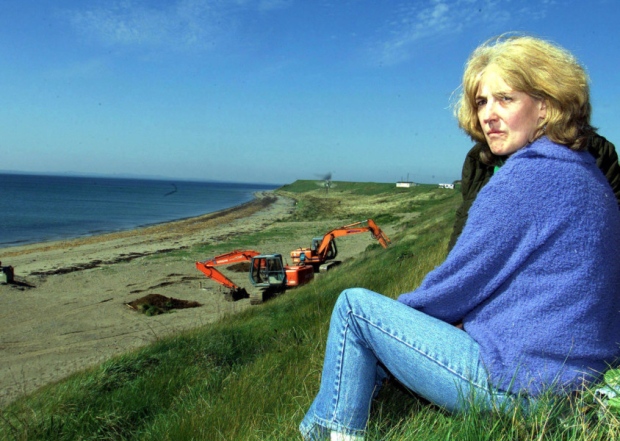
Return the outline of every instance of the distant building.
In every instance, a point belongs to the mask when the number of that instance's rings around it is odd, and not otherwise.
[[[400,181],[396,183],[396,187],[407,188],[413,187],[417,185],[413,182],[404,181]]]
[[[454,189],[454,184],[440,183],[439,186],[439,188],[452,189]]]

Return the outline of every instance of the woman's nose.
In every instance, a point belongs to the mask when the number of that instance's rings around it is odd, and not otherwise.
[[[493,102],[489,100],[484,106],[481,110],[480,115],[481,122],[487,124],[490,122],[494,121],[497,119],[497,115],[495,110],[495,106]]]

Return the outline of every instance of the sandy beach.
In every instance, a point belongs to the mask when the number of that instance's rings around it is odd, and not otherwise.
[[[235,236],[263,230],[279,220],[285,220],[292,210],[295,201],[266,192],[259,193],[254,201],[226,210],[194,218],[128,231],[76,239],[0,249],[2,265],[15,267],[16,284],[0,284],[0,407],[20,396],[44,385],[175,332],[211,323],[224,315],[251,307],[247,299],[232,303],[225,301],[220,287],[203,276],[195,267],[195,260],[204,260],[213,256],[194,256],[182,257],[169,251],[184,249],[200,243],[221,244],[223,252],[228,251],[226,241]],[[126,303],[153,293],[184,300],[199,302],[203,306],[150,317],[130,309]],[[293,244],[280,244],[284,253],[294,248]],[[237,284],[248,284],[245,273]]]

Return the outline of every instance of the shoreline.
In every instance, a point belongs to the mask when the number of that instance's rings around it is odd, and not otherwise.
[[[168,225],[175,227],[188,222],[201,222],[206,221],[235,213],[258,204],[265,207],[278,198],[272,191],[265,191],[254,192],[254,197],[252,200],[227,208],[194,216],[190,216],[166,221],[139,225],[132,228],[110,231],[97,232],[78,236],[32,242],[18,243],[10,243],[0,244],[0,256],[10,256],[22,254],[24,250],[32,248],[39,248],[65,246],[68,244],[75,246],[94,241],[103,241],[116,238],[132,236],[136,234],[148,234],[150,229],[161,227]]]
[[[239,223],[240,219],[255,217],[257,222],[272,222],[287,215],[291,212],[294,201],[279,196],[270,191],[255,192],[255,198],[242,204],[206,214],[154,224],[133,229],[52,241],[39,242],[0,248],[0,260],[3,266],[12,266],[16,268],[16,274],[25,272],[29,273],[35,272],[39,275],[53,274],[53,270],[48,269],[50,265],[35,256],[27,260],[23,256],[45,254],[49,255],[56,251],[81,249],[87,258],[92,250],[100,254],[102,249],[90,250],[88,246],[103,243],[109,249],[108,260],[126,255],[120,248],[141,247],[141,252],[132,252],[134,258],[186,248],[202,241],[217,240],[208,230],[212,228],[223,228],[223,224],[235,221]],[[153,246],[152,241],[148,238],[157,235],[157,246]],[[240,228],[239,234],[245,233],[244,228]],[[230,228],[224,228],[231,235]],[[162,243],[166,243],[167,247],[162,247]],[[95,260],[101,260],[99,255]],[[201,231],[207,233],[200,235]],[[62,260],[67,260],[64,255]]]
[[[249,307],[249,299],[231,303],[225,301],[219,286],[206,279],[195,267],[194,261],[211,256],[192,256],[190,250],[193,245],[205,243],[226,249],[226,244],[230,238],[262,231],[276,222],[285,220],[294,210],[294,200],[266,191],[257,193],[254,200],[234,207],[203,215],[124,231],[57,241],[0,248],[0,260],[3,266],[14,266],[16,284],[0,285],[0,409],[22,395],[83,369],[97,365],[112,357],[138,348],[167,335],[209,324],[228,314],[233,314]],[[151,317],[131,310],[124,305],[151,292],[183,300],[198,302],[203,306]],[[284,251],[294,249],[293,244],[288,244],[280,245]],[[247,275],[243,274],[238,283],[247,283]],[[169,253],[186,249],[188,254]]]
[[[276,191],[280,186],[271,184],[178,180],[171,180],[93,176],[60,176],[41,174],[0,174],[0,181],[6,185],[5,200],[6,212],[3,218],[5,227],[0,235],[0,249],[38,243],[60,241],[131,230],[199,216],[223,210],[252,201],[256,198],[256,193]]]

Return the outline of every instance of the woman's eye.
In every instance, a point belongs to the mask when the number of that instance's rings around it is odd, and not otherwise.
[[[486,100],[482,99],[478,99],[477,101],[476,99],[476,105],[478,108],[484,106],[486,104]]]
[[[508,96],[503,96],[501,97],[502,101],[507,102],[512,101],[512,97]]]

